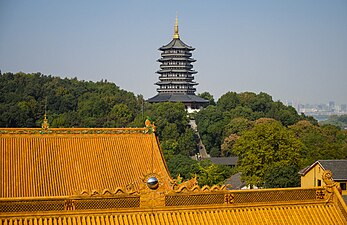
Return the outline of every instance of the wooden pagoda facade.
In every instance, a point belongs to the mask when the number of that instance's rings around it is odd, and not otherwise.
[[[194,76],[197,72],[193,68],[192,63],[196,61],[195,59],[191,58],[194,48],[185,44],[180,38],[178,30],[178,20],[176,16],[176,23],[175,23],[173,40],[168,44],[158,49],[162,51],[161,58],[157,61],[161,63],[160,68],[157,72],[159,75],[159,81],[155,84],[159,86],[157,89],[158,94],[147,101],[152,103],[161,102],[180,102],[184,103],[189,112],[191,110],[196,110],[208,104],[208,101],[195,95],[196,90],[195,86],[199,84],[194,81]]]

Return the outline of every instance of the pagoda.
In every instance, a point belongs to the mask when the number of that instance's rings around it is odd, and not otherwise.
[[[189,46],[182,41],[180,39],[178,28],[178,19],[176,15],[173,40],[168,44],[158,49],[162,51],[161,58],[157,61],[161,63],[160,68],[157,72],[159,75],[159,81],[155,84],[159,86],[157,89],[158,93],[157,95],[147,100],[151,103],[164,102],[180,102],[184,103],[188,112],[196,111],[207,105],[209,101],[200,97],[195,95],[196,88],[194,86],[198,85],[198,83],[194,82],[194,76],[197,72],[193,70],[193,66],[191,63],[195,62],[196,60],[192,58],[193,47]]]

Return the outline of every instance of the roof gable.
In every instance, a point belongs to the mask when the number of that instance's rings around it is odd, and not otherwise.
[[[335,180],[347,180],[347,160],[319,160],[299,171],[299,174],[302,176],[306,175],[308,172],[318,164],[324,170],[330,170],[333,174],[334,181]]]

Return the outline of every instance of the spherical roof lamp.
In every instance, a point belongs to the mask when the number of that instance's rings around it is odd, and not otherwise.
[[[155,177],[152,177],[148,178],[147,182],[147,186],[151,189],[153,189],[153,190],[158,188],[159,184],[159,182],[157,178]]]

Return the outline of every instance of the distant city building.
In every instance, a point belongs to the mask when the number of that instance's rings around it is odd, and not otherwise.
[[[192,69],[193,67],[191,63],[195,62],[195,59],[191,58],[194,48],[185,44],[180,38],[178,28],[178,19],[176,16],[176,23],[175,21],[173,40],[168,44],[158,49],[162,51],[161,58],[157,61],[161,63],[160,68],[157,72],[159,75],[159,81],[155,84],[159,86],[157,89],[158,94],[146,101],[151,103],[164,102],[180,102],[184,103],[188,112],[196,111],[207,105],[209,101],[200,97],[195,95],[196,88],[194,86],[198,85],[198,83],[194,82],[194,76],[197,72]]]
[[[334,111],[335,109],[335,102],[333,101],[329,101],[329,109],[330,111]]]
[[[294,103],[290,101],[286,101],[285,104],[288,106],[292,106],[296,109],[299,114],[303,113],[308,116],[312,116],[319,121],[327,120],[329,116],[336,115],[343,115],[347,114],[347,104],[340,104],[342,105],[337,104],[333,101],[329,101],[328,103],[324,104],[306,104]]]

